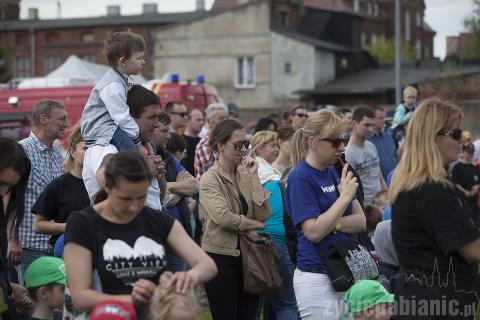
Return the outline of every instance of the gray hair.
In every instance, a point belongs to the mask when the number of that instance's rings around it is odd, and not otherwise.
[[[32,115],[35,127],[36,126],[40,126],[40,119],[42,114],[49,118],[51,117],[52,110],[55,109],[60,109],[64,110],[65,108],[63,104],[56,100],[46,99],[44,99],[37,103],[33,108]]]
[[[228,113],[228,109],[226,105],[222,103],[211,103],[213,104],[209,104],[206,109],[205,112],[206,119],[211,119],[211,118],[215,112],[215,111],[222,110],[223,110]]]

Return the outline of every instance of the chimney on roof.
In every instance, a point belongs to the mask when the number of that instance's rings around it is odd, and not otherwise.
[[[107,16],[119,16],[121,15],[120,10],[120,6],[118,5],[111,5],[107,6]]]
[[[28,8],[28,19],[31,20],[37,20],[39,19],[38,8]]]
[[[143,13],[145,14],[158,13],[157,6],[157,4],[155,3],[144,3],[143,6]]]
[[[196,11],[205,11],[205,0],[197,0],[196,3]]]

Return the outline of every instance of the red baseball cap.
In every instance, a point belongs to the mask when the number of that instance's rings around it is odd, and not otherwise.
[[[125,302],[118,301],[112,300],[107,300],[97,304],[91,313],[90,312],[89,320],[137,320],[136,312],[133,306]]]

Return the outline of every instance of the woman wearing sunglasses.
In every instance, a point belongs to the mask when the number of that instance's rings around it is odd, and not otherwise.
[[[203,174],[200,183],[200,204],[199,211],[204,230],[202,247],[214,260],[218,269],[218,275],[204,286],[208,297],[210,309],[214,320],[244,320],[255,319],[259,298],[244,291],[243,286],[242,259],[239,247],[238,234],[250,230],[262,229],[266,226],[263,222],[270,216],[269,193],[261,185],[258,175],[258,162],[246,154],[249,144],[246,138],[246,132],[242,125],[234,120],[224,120],[210,134],[209,144],[213,151],[218,152],[219,158],[209,170]]]
[[[85,143],[80,132],[80,125],[75,125],[70,131],[69,143],[67,148],[68,158],[64,165],[66,173],[51,181],[38,198],[31,210],[35,215],[33,227],[35,232],[43,234],[52,235],[48,243],[53,247],[57,240],[65,231],[67,218],[71,212],[83,209],[91,204],[82,177],[83,162],[86,149]]]
[[[348,239],[350,235],[364,231],[366,227],[365,215],[358,201],[355,196],[358,184],[352,173],[347,170],[347,164],[343,167],[340,178],[333,165],[340,159],[345,148],[342,136],[345,131],[345,123],[330,110],[320,110],[312,115],[307,121],[304,128],[297,130],[291,142],[292,160],[293,168],[288,177],[285,198],[285,205],[297,231],[297,268],[294,273],[294,289],[301,318],[320,320],[344,319],[345,307],[343,298],[345,293],[335,291],[326,272],[321,252],[326,253],[327,248],[334,243]]]
[[[480,286],[480,281],[477,265],[480,261],[480,231],[475,222],[475,213],[470,211],[463,194],[447,178],[446,169],[450,163],[457,160],[460,150],[462,132],[459,128],[462,117],[462,111],[457,107],[436,99],[423,101],[413,114],[408,124],[403,154],[394,174],[389,193],[392,206],[392,236],[400,266],[400,274],[397,278],[395,288],[395,298],[410,305],[410,311],[397,315],[399,319],[474,319]],[[416,309],[412,304],[419,301],[440,302],[448,308],[436,308],[432,305],[421,314],[415,313]]]

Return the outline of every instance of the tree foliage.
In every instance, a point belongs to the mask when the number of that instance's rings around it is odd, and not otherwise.
[[[376,58],[379,64],[391,64],[395,63],[395,44],[394,39],[386,39],[383,35],[376,40],[375,44],[368,45],[364,48],[375,58]],[[415,61],[416,57],[416,53],[414,48],[408,43],[403,40],[401,44],[402,60],[404,62],[411,62]]]
[[[472,0],[474,4],[475,8],[471,15],[470,15],[464,19],[464,25],[467,31],[472,32],[472,37],[467,40],[463,45],[461,52],[459,52],[461,60],[480,60],[480,0]]]

